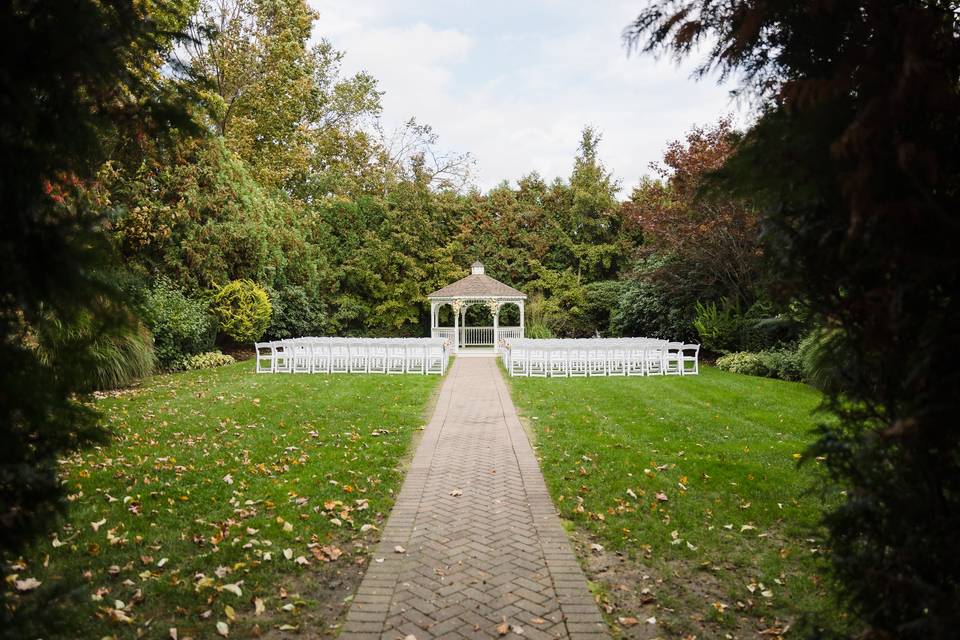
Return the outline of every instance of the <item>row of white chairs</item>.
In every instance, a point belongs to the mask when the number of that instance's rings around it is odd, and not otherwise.
[[[431,374],[443,375],[446,370],[450,353],[450,344],[448,339],[420,338],[395,338],[391,339],[363,338],[304,337],[256,344],[256,373],[342,373]]]
[[[699,344],[690,344],[649,338],[529,339],[504,340],[502,351],[503,362],[510,376],[533,377],[637,376],[668,375],[697,375],[699,371]]]

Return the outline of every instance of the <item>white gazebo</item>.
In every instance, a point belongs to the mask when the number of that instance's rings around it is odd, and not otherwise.
[[[501,338],[524,338],[524,306],[527,295],[485,274],[484,265],[476,261],[471,268],[471,275],[461,279],[428,295],[431,305],[431,337],[444,337],[452,340],[454,351],[458,351],[462,347],[478,347],[487,346],[498,347]],[[492,316],[492,326],[466,327],[466,311],[469,306],[480,304],[487,306]],[[506,304],[515,304],[519,312],[519,326],[499,326],[500,309]],[[453,327],[439,327],[439,311],[445,305],[450,305],[453,315]]]

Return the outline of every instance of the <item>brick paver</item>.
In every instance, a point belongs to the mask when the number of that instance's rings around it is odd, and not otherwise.
[[[500,637],[497,627],[505,621],[511,628],[508,637],[598,639],[607,637],[606,629],[551,501],[530,444],[519,421],[495,358],[458,358],[443,385],[434,415],[426,428],[380,542],[349,611],[340,637],[349,640],[374,639],[483,638]]]

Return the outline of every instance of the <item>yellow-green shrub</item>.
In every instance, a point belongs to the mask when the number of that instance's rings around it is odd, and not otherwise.
[[[248,343],[258,340],[264,333],[269,324],[272,310],[268,295],[265,289],[251,280],[243,279],[233,281],[219,288],[212,298],[211,309],[218,319],[220,331],[238,343]]]

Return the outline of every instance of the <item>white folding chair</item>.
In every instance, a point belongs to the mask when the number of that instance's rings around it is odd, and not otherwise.
[[[274,355],[274,371],[278,373],[290,373],[292,370],[292,344],[288,341],[282,341],[276,344]]]
[[[270,343],[255,343],[256,357],[256,373],[272,373],[274,370],[274,346]]]
[[[663,375],[664,371],[664,347],[659,343],[653,343],[646,346],[645,351],[645,357],[644,358],[646,375]]]
[[[668,342],[665,346],[663,354],[663,370],[665,375],[681,375],[683,366],[682,361],[682,352],[683,344],[679,342]]]
[[[542,347],[531,347],[528,352],[527,376],[532,377],[546,377],[548,373],[548,357],[546,348]]]
[[[625,348],[621,345],[616,344],[610,346],[607,350],[607,373],[611,376],[623,376],[627,374],[627,353]]]
[[[681,347],[681,371],[682,375],[698,375],[699,369],[698,357],[700,344],[683,344]],[[687,366],[692,364],[692,368]]]
[[[549,370],[548,372],[550,377],[568,377],[568,349],[564,347],[554,346],[548,350]]]
[[[425,347],[418,343],[406,345],[406,373],[415,373],[426,374],[426,364],[427,356]]]
[[[568,351],[568,375],[571,377],[584,377],[588,375],[589,369],[589,350],[581,346],[574,345]]]
[[[310,373],[311,367],[311,356],[310,347],[307,342],[297,341],[292,346],[292,360],[291,373]]]
[[[310,372],[315,373],[330,373],[330,349],[329,344],[325,341],[314,339],[311,343]]]
[[[330,373],[345,373],[349,372],[350,356],[348,347],[346,343],[334,342],[330,346]]]
[[[387,371],[388,374],[402,374],[406,372],[407,357],[406,352],[406,347],[402,344],[392,344],[388,346]]]

